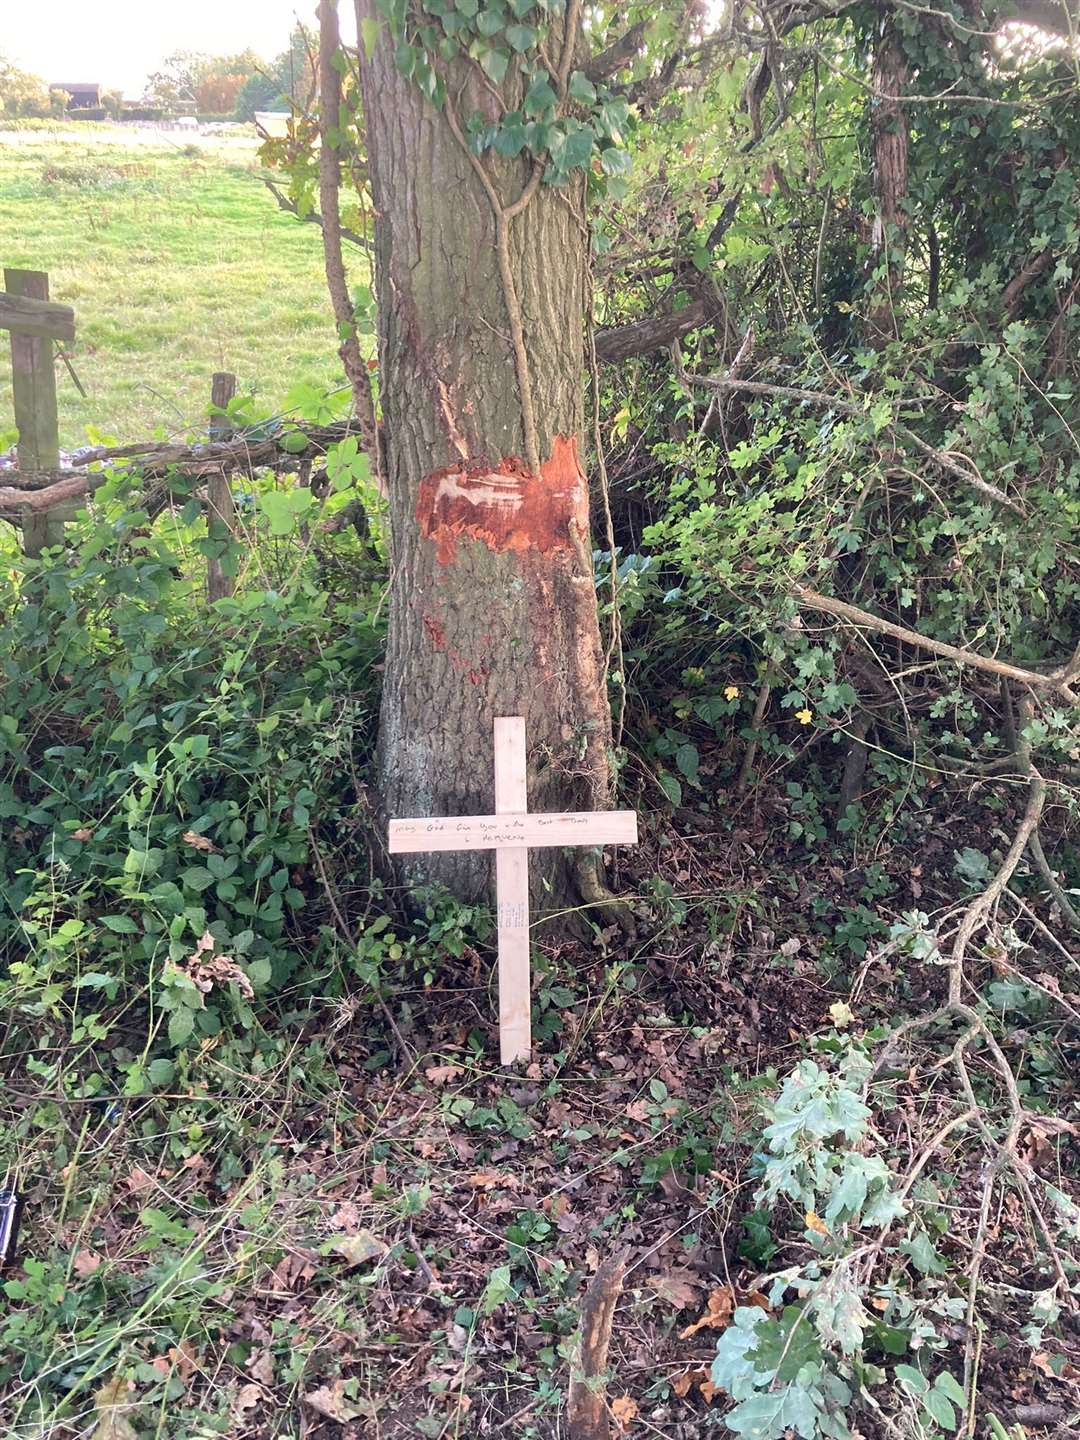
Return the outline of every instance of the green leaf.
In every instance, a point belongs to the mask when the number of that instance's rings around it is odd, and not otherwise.
[[[272,536],[283,536],[291,534],[297,529],[300,519],[316,502],[316,498],[307,487],[299,487],[287,492],[272,491],[258,497],[258,506],[269,522],[269,531]]]
[[[792,1429],[804,1440],[818,1440],[820,1411],[810,1391],[799,1384],[793,1383],[776,1390],[758,1393],[745,1400],[725,1415],[724,1422],[728,1429],[751,1440],[780,1440]]]
[[[568,89],[570,97],[584,104],[593,104],[596,99],[596,91],[591,81],[580,70],[575,70],[571,76]]]
[[[593,151],[594,137],[592,130],[588,126],[580,125],[569,131],[562,147],[560,158],[561,167],[568,170],[587,167]]]
[[[152,1085],[159,1088],[169,1085],[175,1076],[175,1065],[170,1059],[159,1058],[150,1062],[147,1068],[147,1075]]]
[[[455,6],[459,13],[470,19],[474,18],[477,14],[479,6],[478,0],[455,0]]]
[[[476,29],[482,35],[489,38],[501,32],[505,23],[505,14],[493,8],[488,8],[479,12],[476,18]]]
[[[934,1388],[942,1393],[959,1407],[963,1409],[967,1403],[963,1388],[951,1373],[943,1370],[935,1379]]]
[[[947,1431],[954,1432],[958,1424],[956,1412],[950,1400],[938,1389],[931,1389],[922,1399],[922,1403],[925,1409],[940,1426]]]
[[[139,928],[131,918],[125,915],[107,915],[101,917],[101,922],[111,930],[121,934],[132,934],[139,933]]]
[[[675,756],[677,767],[686,779],[692,783],[696,783],[698,774],[699,762],[699,754],[697,749],[694,745],[687,743],[679,747]]]
[[[367,60],[371,59],[382,28],[382,22],[371,17],[364,17],[361,21],[361,36]]]
[[[511,1279],[511,1266],[505,1265],[495,1268],[491,1273],[480,1300],[480,1310],[483,1315],[490,1315],[497,1306],[509,1298],[515,1296]]]
[[[929,1384],[925,1377],[912,1366],[905,1364],[895,1366],[894,1378],[908,1393],[917,1396],[924,1396],[929,1390]]]
[[[504,123],[496,135],[493,146],[496,153],[506,158],[514,158],[525,148],[527,137],[526,127],[520,121],[516,124],[509,125]]]
[[[682,788],[678,780],[667,771],[660,771],[657,777],[659,785],[673,806],[679,807],[682,802]]]
[[[170,1044],[178,1048],[184,1044],[192,1033],[194,1026],[194,1013],[188,1006],[182,1006],[172,1012],[169,1020],[168,1033]]]
[[[308,437],[299,428],[287,432],[280,438],[279,443],[281,449],[290,454],[299,454],[308,448]]]
[[[557,105],[557,97],[545,74],[537,74],[533,80],[525,97],[522,107],[526,114],[538,116]]]
[[[509,64],[509,52],[499,49],[491,48],[483,52],[480,57],[480,62],[484,70],[495,84],[500,84],[505,77]]]
[[[537,31],[531,26],[518,24],[508,27],[506,31],[507,41],[516,52],[523,53],[535,44],[537,37]]]

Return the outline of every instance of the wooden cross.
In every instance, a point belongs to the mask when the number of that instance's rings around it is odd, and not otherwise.
[[[74,311],[69,307],[49,302],[47,273],[6,268],[4,274],[5,291],[0,292],[0,329],[10,330],[15,421],[19,434],[17,452],[20,477],[59,469],[59,429],[53,347],[53,340],[68,341],[75,339]],[[58,513],[27,514],[23,522],[23,547],[26,554],[37,555],[46,544],[63,543],[63,519]]]
[[[528,854],[530,848],[637,843],[637,817],[633,811],[527,813],[525,720],[520,716],[494,719],[495,815],[394,819],[389,823],[389,851],[393,853],[495,849],[496,857],[500,1050],[502,1063],[508,1064],[531,1055],[531,1011]]]

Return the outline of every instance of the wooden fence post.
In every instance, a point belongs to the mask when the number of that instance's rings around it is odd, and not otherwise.
[[[53,353],[53,339],[46,335],[26,334],[12,328],[11,344],[15,422],[19,432],[17,454],[20,477],[59,469],[59,437],[56,383]],[[24,554],[38,556],[45,546],[63,544],[63,517],[50,511],[34,515],[27,510],[22,525]],[[43,272],[4,268],[4,285],[8,294],[40,301],[49,300],[48,274]]]
[[[211,474],[208,484],[208,504],[207,521],[208,537],[219,543],[223,550],[233,540],[235,524],[235,511],[230,482],[226,471]],[[232,595],[235,587],[233,577],[224,572],[220,555],[208,557],[207,590],[209,602]],[[225,409],[236,393],[236,376],[228,372],[217,372],[212,377],[211,403],[215,411]],[[212,413],[209,428],[211,440],[223,440],[231,434],[232,427],[227,415]]]

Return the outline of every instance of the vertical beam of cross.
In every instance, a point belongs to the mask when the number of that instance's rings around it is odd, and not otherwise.
[[[528,812],[525,720],[521,717],[502,717],[494,719],[495,789],[495,814],[476,816],[394,818],[389,822],[388,847],[391,854],[488,850],[496,851],[500,1042],[501,1060],[506,1065],[531,1056],[531,1011],[528,849],[637,843],[637,818],[633,811],[569,812]]]
[[[501,1063],[509,1064],[531,1055],[531,1022],[528,851],[525,847],[496,849],[496,878],[498,934],[498,980]],[[524,717],[503,717],[494,719],[495,814],[524,814],[527,810],[527,778],[525,724]]]
[[[42,335],[24,334],[13,328],[11,338],[15,422],[19,432],[17,452],[20,476],[59,469],[59,435],[56,385],[52,338]],[[63,519],[49,512],[34,514],[27,511],[22,525],[24,554],[37,557],[45,546],[63,543]],[[4,285],[8,294],[46,302],[49,297],[48,275],[43,272],[4,268]]]

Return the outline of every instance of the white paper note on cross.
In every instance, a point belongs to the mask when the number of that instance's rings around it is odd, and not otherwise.
[[[531,988],[530,975],[528,850],[532,848],[637,843],[637,817],[633,811],[527,813],[525,720],[520,716],[494,719],[495,815],[394,819],[389,823],[389,851],[393,853],[494,849],[496,853],[500,1050],[502,1063],[508,1064],[531,1055]]]

